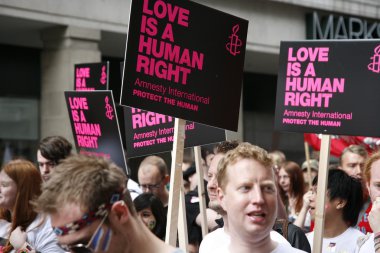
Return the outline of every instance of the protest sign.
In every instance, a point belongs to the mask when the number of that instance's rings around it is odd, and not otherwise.
[[[129,119],[125,121],[125,130],[127,153],[128,158],[134,157],[169,151],[173,149],[174,129],[174,117],[164,115],[139,109],[127,107],[124,107],[124,118]],[[187,122],[185,128],[185,141],[184,146],[185,148],[220,142],[226,140],[226,135],[224,130],[193,122]]]
[[[77,151],[81,154],[106,157],[106,158],[110,159],[127,172],[124,153],[121,141],[115,107],[111,91],[66,91],[65,94],[66,101],[73,134]]]
[[[154,112],[230,130],[237,131],[242,81],[248,21],[242,19],[190,1],[158,0],[132,0],[129,28],[127,40],[123,79],[122,92],[120,104]]]
[[[120,63],[113,63],[106,61],[108,62],[94,63],[87,63],[75,64],[74,71],[74,90],[79,91],[109,90],[112,90],[115,101],[120,101],[121,80],[121,76]]]
[[[275,121],[275,129],[283,131],[364,136],[380,136],[380,119],[376,117],[380,102],[377,97],[380,91],[379,79],[380,75],[380,40],[369,40],[363,41],[354,40],[350,41],[315,41],[281,42],[278,78]]]

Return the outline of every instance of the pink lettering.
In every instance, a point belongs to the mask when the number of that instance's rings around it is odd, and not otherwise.
[[[153,8],[149,8],[149,0],[144,0],[143,5],[143,13],[150,15],[153,15],[160,19],[168,18],[169,22],[174,23],[176,20],[176,23],[182,26],[187,27],[188,27],[188,22],[190,11],[181,7],[177,6],[173,6],[171,3],[167,3],[161,0],[154,1]]]
[[[85,97],[72,97],[74,98],[69,97],[69,104],[71,109],[77,109],[88,110],[87,98]]]
[[[295,56],[293,54],[293,49],[291,46],[288,50],[288,61],[295,61],[304,62],[309,60],[313,62],[315,61],[326,62],[328,61],[328,58],[329,48],[325,47],[318,47],[314,48],[310,47],[302,47],[298,49]]]
[[[287,106],[292,106],[313,107],[323,107],[328,108],[329,106],[329,101],[331,97],[332,99],[332,94],[330,93],[319,93],[297,92],[285,92],[285,98],[284,105]]]
[[[172,122],[172,117],[152,112],[143,112],[141,113],[132,115],[132,125],[133,129],[157,125],[165,123]]]
[[[78,145],[79,147],[92,148],[98,148],[98,137],[94,136],[90,136],[78,135],[76,136],[77,138]]]
[[[147,75],[153,76],[170,81],[173,81],[177,83],[181,82],[183,85],[187,85],[187,76],[191,73],[191,69],[165,62],[166,61],[158,60],[139,54],[137,59],[137,63],[136,72],[142,72]]]
[[[84,67],[86,68],[76,68],[76,78],[82,77],[83,79],[83,77],[86,78],[90,77],[90,68],[88,67]]]

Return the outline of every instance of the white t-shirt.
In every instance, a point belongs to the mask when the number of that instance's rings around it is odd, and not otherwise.
[[[218,252],[218,250],[222,250],[227,249],[230,243],[230,236],[225,232],[224,228],[219,228],[214,231],[206,235],[204,239],[202,241],[200,245],[199,252],[200,253]],[[288,244],[290,247],[290,243],[281,235],[279,233],[275,231],[271,231],[270,234],[271,239],[281,244]]]
[[[44,219],[42,215],[38,215],[34,221],[30,224],[26,230],[27,236],[27,241],[36,251],[46,253],[61,253],[66,252],[60,248],[57,244],[57,240],[56,236],[53,232],[50,221],[49,216]],[[9,230],[11,224],[3,220],[0,223],[0,237],[5,238],[9,238]],[[15,252],[14,250],[11,252]]]
[[[373,232],[370,236],[359,249],[359,247],[356,248],[355,253],[375,253],[374,242],[374,235]]]
[[[295,248],[294,248],[289,244],[279,243],[277,247],[272,251],[270,252],[273,253],[302,253],[300,252],[304,253],[305,251]]]
[[[364,234],[355,228],[349,227],[346,231],[336,237],[332,238],[323,238],[322,253],[350,253],[350,252],[354,253],[355,251],[357,239],[361,236],[365,235]],[[306,235],[311,247],[312,250],[313,248],[314,232],[315,231],[306,234]]]

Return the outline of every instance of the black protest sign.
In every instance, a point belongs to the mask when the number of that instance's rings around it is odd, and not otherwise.
[[[380,107],[380,101],[377,96],[380,92],[380,40],[354,40],[350,41],[313,41],[281,42],[277,91],[277,97],[275,121],[275,129],[283,131],[303,132],[331,134],[374,136],[380,136],[380,119],[376,116]]]
[[[124,107],[124,118],[129,119],[128,121],[125,121],[125,132],[127,148],[127,154],[128,158],[153,154],[162,152],[171,151],[173,148],[174,124],[174,118],[170,116],[128,107]],[[226,135],[224,130],[193,122],[187,122],[185,129],[185,148],[220,142],[226,140]]]
[[[124,153],[122,145],[113,97],[111,91],[66,91],[65,96],[73,134],[77,151],[81,154],[106,157],[110,159],[127,172]]]
[[[74,69],[74,90],[79,91],[105,90],[108,90],[108,65],[105,61],[105,63],[91,63],[75,64]]]
[[[113,63],[106,61],[108,62],[94,63],[87,63],[75,64],[74,71],[74,90],[79,91],[109,90],[112,90],[115,101],[119,102],[120,98],[121,84],[121,76],[120,63],[118,62]]]
[[[124,68],[121,104],[154,112],[230,130],[237,131],[247,31],[248,27],[248,21],[190,1],[164,0],[132,0]]]

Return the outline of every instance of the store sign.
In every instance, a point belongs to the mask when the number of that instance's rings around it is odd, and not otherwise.
[[[380,38],[380,23],[376,21],[372,21],[365,19],[357,17],[338,15],[331,14],[325,15],[319,13],[315,11],[311,14],[307,14],[307,38],[310,39],[373,39]]]

